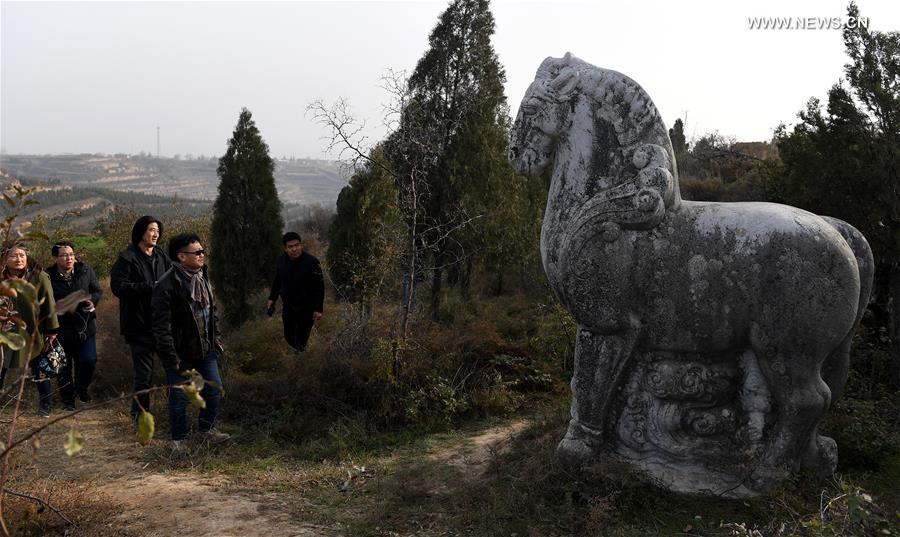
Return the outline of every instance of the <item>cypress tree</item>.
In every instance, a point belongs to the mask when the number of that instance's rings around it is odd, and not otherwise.
[[[327,254],[328,269],[337,290],[344,297],[360,303],[367,311],[390,274],[396,270],[403,244],[404,233],[399,206],[399,194],[393,178],[380,163],[385,163],[380,147],[372,151],[372,160],[362,169],[353,175],[348,186],[343,188],[337,200],[335,218],[329,230],[331,240]]]
[[[686,153],[688,146],[684,132],[684,122],[679,118],[675,120],[673,127],[669,129],[669,135],[676,157],[676,161],[680,162],[680,158]]]
[[[436,314],[439,307],[444,266],[464,256],[469,258],[467,265],[471,266],[471,258],[503,247],[502,242],[510,237],[504,233],[485,233],[486,228],[503,225],[494,215],[508,215],[513,209],[505,206],[523,202],[522,189],[512,183],[519,181],[507,162],[505,153],[508,136],[509,112],[503,89],[505,74],[491,43],[495,27],[488,0],[453,0],[441,15],[429,38],[429,48],[419,61],[408,82],[411,101],[424,110],[430,132],[426,138],[437,145],[429,148],[436,156],[426,175],[427,188],[423,192],[424,217],[422,223],[436,238],[431,244],[433,268],[432,289],[432,314]],[[459,226],[469,218],[477,218],[468,226]],[[421,127],[404,125],[401,120],[400,130]]]
[[[217,173],[220,180],[211,229],[211,277],[219,300],[225,307],[225,318],[230,324],[239,325],[252,317],[251,298],[261,289],[271,283],[275,259],[281,250],[280,239],[284,226],[281,214],[281,207],[274,181],[274,162],[249,110],[243,108],[224,157],[219,158]]]

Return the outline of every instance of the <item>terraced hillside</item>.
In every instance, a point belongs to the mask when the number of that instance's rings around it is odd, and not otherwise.
[[[156,158],[145,155],[83,155],[3,155],[0,159],[0,167],[9,174],[23,179],[58,180],[61,186],[98,187],[124,192],[142,193],[172,198],[213,201],[217,193],[218,179],[216,175],[217,158],[188,159]],[[299,159],[277,161],[275,175],[279,195],[285,205],[320,205],[332,208],[340,191],[347,183],[338,163],[322,160]]]

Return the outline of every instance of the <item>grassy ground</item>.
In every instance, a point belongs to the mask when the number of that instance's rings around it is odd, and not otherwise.
[[[230,449],[196,450],[191,465],[198,474],[228,476],[228,490],[272,498],[272,508],[283,510],[303,520],[339,529],[341,534],[359,536],[440,535],[523,536],[606,535],[614,536],[685,535],[729,536],[734,535],[775,536],[900,535],[900,458],[895,454],[876,471],[848,470],[829,478],[795,474],[768,498],[737,500],[684,496],[664,491],[614,461],[598,460],[579,468],[560,467],[553,455],[556,444],[565,431],[568,406],[564,402],[515,420],[474,423],[443,433],[385,435],[381,449],[360,450],[346,458],[316,458],[322,452],[321,439],[291,444],[239,435]],[[161,451],[147,453],[148,462],[166,468],[184,468],[184,464],[168,460]]]
[[[830,411],[821,429],[838,440],[841,461],[838,474],[828,479],[795,474],[768,498],[740,501],[678,495],[661,490],[614,461],[599,459],[578,469],[560,466],[554,457],[555,446],[564,433],[568,415],[566,382],[571,352],[571,326],[558,310],[516,296],[482,300],[476,307],[450,300],[442,324],[416,318],[412,349],[420,363],[404,362],[413,379],[407,387],[385,382],[377,348],[390,326],[390,308],[377,309],[370,323],[362,327],[350,311],[329,303],[326,317],[313,336],[309,352],[299,357],[287,351],[281,340],[279,319],[260,319],[229,335],[225,375],[226,393],[223,428],[235,438],[228,445],[214,448],[196,443],[188,459],[171,459],[165,441],[168,429],[163,396],[154,397],[158,439],[149,448],[123,447],[130,458],[127,469],[211,481],[224,495],[252,497],[262,511],[315,525],[319,535],[387,536],[438,535],[515,536],[644,535],[775,536],[900,535],[900,461],[898,415],[900,396],[879,384],[885,370],[884,333],[864,331],[854,349],[854,367],[845,396]],[[51,496],[62,508],[78,513],[83,535],[125,535],[107,522],[122,511],[122,504],[76,476],[67,482],[41,477],[26,464],[14,473],[14,486]],[[115,332],[115,300],[101,304],[102,338],[97,393],[104,398],[127,388],[129,358]],[[9,516],[25,534],[44,535],[53,517],[20,500],[9,501]],[[107,434],[127,436],[127,416]]]

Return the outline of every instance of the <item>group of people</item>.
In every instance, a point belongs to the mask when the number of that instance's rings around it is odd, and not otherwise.
[[[207,381],[200,393],[206,404],[199,414],[198,436],[211,443],[227,442],[229,435],[216,429],[222,383],[219,365],[223,356],[215,295],[208,277],[205,248],[197,234],[180,234],[170,238],[166,254],[157,247],[163,235],[163,223],[152,216],[143,216],[133,224],[131,244],[119,255],[110,272],[110,288],[119,301],[120,330],[131,350],[134,378],[131,417],[136,424],[142,411],[150,411],[150,396],[155,360],[161,362],[168,387],[185,382],[184,371],[195,370]],[[16,351],[0,347],[4,361],[0,377],[1,389],[8,369],[29,367],[39,395],[39,416],[49,417],[53,406],[52,380],[36,366],[39,355],[57,340],[68,357],[58,376],[58,390],[64,409],[75,410],[76,396],[83,402],[91,401],[90,386],[97,361],[96,337],[96,307],[103,295],[94,270],[76,259],[75,245],[61,240],[51,247],[54,264],[45,271],[22,242],[4,248],[2,278],[28,280],[37,290],[37,304],[21,297],[0,297],[25,323],[25,332],[41,343]],[[277,299],[281,297],[285,341],[298,353],[305,350],[313,324],[323,315],[324,279],[318,259],[303,250],[300,234],[289,232],[282,237],[284,251],[276,261],[275,275],[267,304],[267,313],[273,315]],[[172,452],[186,452],[189,432],[186,414],[188,399],[184,390],[169,388],[168,397]],[[54,303],[79,290],[87,297],[73,311],[57,314]],[[9,324],[4,331],[15,331],[19,328]]]
[[[69,358],[59,372],[59,392],[65,410],[75,410],[75,395],[84,402],[89,402],[91,398],[88,387],[92,379],[97,359],[96,346],[96,320],[95,309],[103,294],[92,267],[76,261],[73,243],[61,241],[53,245],[51,253],[55,263],[45,271],[39,263],[29,255],[27,247],[21,242],[6,248],[2,273],[3,280],[21,279],[31,283],[37,290],[37,304],[30,302],[21,293],[14,297],[3,296],[9,310],[15,311],[25,324],[25,333],[34,335],[34,343],[16,351],[3,347],[0,351],[3,355],[3,365],[0,371],[0,388],[4,384],[8,369],[31,366],[39,397],[38,415],[49,418],[53,400],[53,391],[50,382],[37,368],[36,359],[44,349],[58,339]],[[57,315],[54,303],[78,290],[86,292],[89,298],[79,303],[75,311]],[[16,326],[10,322],[3,329],[15,330]]]

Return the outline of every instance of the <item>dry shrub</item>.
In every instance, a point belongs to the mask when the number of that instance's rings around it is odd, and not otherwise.
[[[94,482],[74,483],[55,480],[28,483],[27,489],[20,483],[14,482],[9,484],[8,488],[47,500],[57,509],[74,522],[76,526],[69,526],[51,510],[30,500],[8,495],[4,501],[4,515],[12,535],[42,537],[56,535],[102,537],[120,537],[124,536],[137,537],[132,531],[127,533],[120,529],[115,519],[122,513],[122,506],[109,496],[98,491]]]
[[[307,233],[302,236],[303,249],[307,252],[321,260],[325,259],[325,249],[321,242],[319,235],[316,233]]]
[[[227,419],[253,431],[293,442],[328,437],[347,445],[378,432],[399,427],[432,429],[445,428],[467,417],[507,414],[547,395],[557,397],[566,387],[554,364],[533,357],[544,355],[533,351],[529,335],[539,331],[539,323],[532,319],[516,319],[506,323],[520,327],[508,330],[519,337],[508,337],[501,333],[492,316],[527,317],[540,310],[524,306],[522,298],[500,300],[505,305],[494,305],[486,317],[476,308],[474,317],[448,324],[426,319],[418,312],[413,315],[409,341],[400,345],[394,335],[396,309],[391,304],[377,304],[369,315],[357,305],[336,302],[329,296],[326,300],[325,315],[313,334],[307,351],[299,355],[290,351],[283,339],[281,321],[278,317],[250,323],[226,337],[229,359],[225,379],[228,396],[224,411]]]

